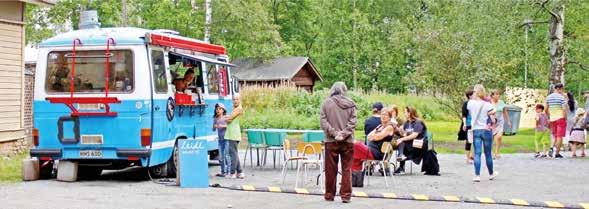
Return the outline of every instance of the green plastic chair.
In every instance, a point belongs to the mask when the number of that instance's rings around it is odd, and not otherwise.
[[[265,130],[263,131],[264,139],[264,143],[267,147],[264,153],[263,160],[263,166],[267,165],[266,164],[267,154],[267,150],[269,150],[273,151],[273,167],[276,168],[276,152],[281,150],[285,151],[284,148],[284,140],[285,140],[287,136],[286,132],[279,130]],[[279,158],[279,162],[280,164],[280,160]]]
[[[252,130],[246,130],[248,145],[246,148],[244,159],[244,166],[246,166],[247,155],[249,150],[250,158],[250,164],[253,169],[253,149],[256,149],[257,157],[257,165],[260,166],[260,160],[259,149],[263,149],[264,152],[268,147],[264,142],[264,135],[262,130],[250,129]]]
[[[307,132],[303,133],[303,138],[304,142],[320,142],[324,140],[325,139],[325,135],[324,132],[318,132],[312,131],[314,132]]]

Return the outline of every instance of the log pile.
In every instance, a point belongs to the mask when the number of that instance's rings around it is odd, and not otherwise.
[[[504,93],[505,102],[508,104],[515,105],[523,108],[521,115],[520,128],[530,128],[535,126],[535,122],[534,119],[536,114],[535,109],[536,104],[545,104],[545,100],[547,95],[547,90],[538,89],[534,89],[514,87],[507,87]]]

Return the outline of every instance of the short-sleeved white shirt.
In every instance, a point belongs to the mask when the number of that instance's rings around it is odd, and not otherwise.
[[[467,108],[472,119],[472,126],[473,130],[478,130],[487,129],[488,127],[487,122],[489,118],[488,113],[489,112],[494,110],[494,106],[489,102],[488,102],[481,100],[470,100],[467,105]]]

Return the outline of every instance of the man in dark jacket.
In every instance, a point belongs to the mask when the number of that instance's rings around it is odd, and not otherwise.
[[[381,123],[380,115],[383,108],[384,107],[382,103],[381,102],[377,102],[373,104],[372,115],[372,116],[365,121],[364,131],[366,136],[380,125]]]
[[[332,87],[329,95],[322,104],[320,115],[320,125],[326,136],[324,141],[326,146],[325,169],[325,184],[326,190],[323,198],[328,201],[333,201],[336,193],[336,181],[338,170],[338,162],[341,156],[342,161],[341,165],[342,169],[341,185],[339,194],[344,203],[349,203],[351,200],[352,188],[351,181],[351,168],[353,156],[354,131],[357,123],[356,116],[356,106],[354,102],[346,96],[347,88],[343,82],[336,82]]]

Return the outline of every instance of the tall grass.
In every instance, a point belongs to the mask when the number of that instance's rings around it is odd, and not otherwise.
[[[328,93],[327,89],[315,91],[311,94],[301,89],[296,88],[293,84],[286,83],[276,87],[262,86],[244,86],[241,90],[242,103],[246,111],[244,116],[243,123],[244,128],[274,128],[297,129],[319,129],[319,113],[321,104],[326,97]],[[442,107],[435,103],[433,98],[420,96],[397,95],[393,95],[377,91],[370,92],[352,91],[348,94],[356,103],[358,110],[357,114],[359,123],[357,127],[358,130],[363,129],[363,121],[370,116],[371,107],[373,103],[379,101],[388,106],[395,105],[400,107],[411,106],[417,108],[419,114],[426,120],[448,121],[453,119],[449,114],[442,110]]]
[[[22,180],[21,174],[22,166],[22,160],[27,158],[29,154],[27,153],[23,153],[16,155],[9,158],[4,158],[0,157],[0,184],[5,183],[10,183],[17,182]]]

